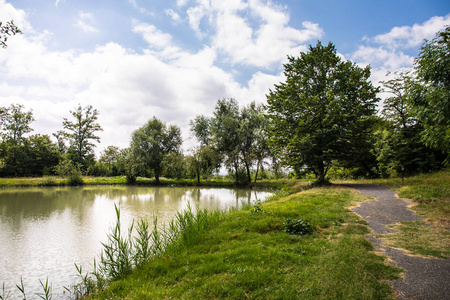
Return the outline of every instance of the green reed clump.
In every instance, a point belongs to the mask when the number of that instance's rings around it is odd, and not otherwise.
[[[122,232],[120,217],[120,208],[115,205],[116,218],[116,222],[107,236],[108,238],[106,243],[102,243],[103,249],[100,255],[100,259],[98,265],[94,259],[93,271],[83,274],[81,266],[75,265],[80,278],[80,282],[70,288],[65,288],[69,295],[73,299],[81,299],[90,294],[103,290],[109,283],[125,277],[129,275],[136,269],[167,252],[177,253],[187,245],[191,245],[200,241],[202,235],[212,224],[217,223],[222,212],[216,211],[199,210],[198,208],[194,211],[188,202],[187,208],[177,213],[174,219],[160,228],[156,216],[153,220],[153,228],[151,228],[150,223],[144,219],[137,222],[132,222],[125,235]]]

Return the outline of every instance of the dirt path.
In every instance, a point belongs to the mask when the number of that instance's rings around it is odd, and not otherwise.
[[[421,220],[412,211],[408,209],[409,202],[395,197],[397,193],[384,186],[365,184],[342,184],[348,187],[354,188],[364,195],[376,197],[375,199],[362,202],[359,206],[351,209],[368,222],[372,233],[368,235],[368,239],[376,246],[377,250],[383,253],[390,258],[395,266],[405,269],[405,274],[403,278],[392,282],[391,284],[397,292],[398,299],[436,299],[450,300],[450,259],[445,260],[431,259],[408,255],[405,251],[383,246],[380,239],[375,237],[376,234],[385,234],[393,231],[385,226],[396,223],[400,221],[408,221]]]

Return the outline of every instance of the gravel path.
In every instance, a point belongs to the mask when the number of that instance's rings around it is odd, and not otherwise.
[[[408,255],[405,251],[383,246],[381,240],[375,237],[376,234],[385,234],[393,231],[385,225],[394,224],[400,221],[409,221],[420,220],[408,207],[411,203],[395,196],[397,192],[391,190],[387,187],[378,185],[364,184],[343,184],[343,185],[357,190],[364,195],[375,197],[375,199],[362,202],[359,206],[351,209],[368,222],[372,233],[368,235],[368,239],[373,242],[377,249],[390,258],[395,266],[405,269],[405,275],[400,279],[392,282],[391,284],[397,292],[397,299],[417,299],[450,300],[450,259],[445,260],[431,259]]]

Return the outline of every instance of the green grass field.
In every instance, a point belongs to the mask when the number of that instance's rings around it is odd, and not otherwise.
[[[375,254],[372,244],[363,237],[368,231],[366,223],[347,208],[363,198],[352,190],[332,187],[313,189],[288,195],[275,196],[260,205],[257,210],[249,207],[245,209],[222,214],[212,226],[200,233],[196,243],[187,244],[183,247],[169,248],[161,255],[136,270],[129,276],[114,282],[105,290],[92,297],[92,299],[272,299],[392,299],[392,290],[386,281],[398,278],[401,270],[386,264],[384,258]],[[314,233],[303,236],[291,235],[281,230],[286,218],[301,218],[310,222]]]

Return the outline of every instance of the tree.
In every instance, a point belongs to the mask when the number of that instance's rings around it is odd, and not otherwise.
[[[220,168],[222,158],[217,148],[215,143],[212,143],[213,136],[212,133],[212,119],[199,114],[195,119],[190,121],[190,129],[200,144],[198,147],[193,147],[191,150],[192,154],[186,157],[188,172],[197,178],[197,184],[200,184],[200,178],[203,176],[207,176],[211,175],[213,171]]]
[[[393,78],[387,81],[381,81],[384,87],[384,91],[392,94],[384,100],[382,115],[386,122],[382,123],[382,128],[375,132],[377,139],[375,150],[376,149],[380,171],[381,175],[385,176],[394,171],[398,174],[411,175],[432,170],[438,168],[440,159],[442,155],[437,151],[430,148],[420,139],[420,135],[423,130],[423,126],[422,122],[414,113],[412,102],[412,96],[409,89],[414,80],[410,72],[401,71],[395,73]]]
[[[154,172],[156,182],[159,183],[159,179],[162,174],[164,165],[163,163],[166,156],[172,152],[180,152],[180,148],[182,143],[180,128],[174,125],[166,126],[167,125],[154,117],[143,126],[132,133],[132,138],[130,147],[136,162],[141,168],[147,168]]]
[[[7,48],[7,44],[6,43],[8,39],[11,35],[20,34],[22,34],[22,31],[14,24],[13,20],[12,20],[8,22],[4,25],[0,20],[0,44],[2,47],[3,48]]]
[[[213,137],[213,141],[216,148],[222,155],[228,170],[234,172],[236,183],[239,183],[240,153],[240,134],[239,130],[240,126],[239,105],[235,99],[219,99],[215,107],[214,116],[211,120],[211,132]]]
[[[92,141],[100,142],[100,137],[96,135],[96,132],[104,130],[97,122],[99,112],[90,105],[83,108],[79,105],[74,111],[70,111],[74,120],[70,120],[64,117],[63,123],[63,127],[66,131],[64,132],[66,137],[68,137],[70,145],[68,150],[69,158],[76,163],[81,165],[85,171],[89,165],[94,163],[94,151],[95,145]]]
[[[175,179],[185,178],[186,172],[186,161],[184,156],[182,153],[173,151],[173,152],[168,153],[165,157],[163,162],[164,168],[164,176],[168,178],[177,178]]]
[[[0,107],[0,122],[1,136],[3,141],[12,140],[17,144],[21,144],[22,142],[23,135],[34,130],[30,127],[30,123],[34,121],[32,110],[25,112],[23,110],[24,106],[20,104],[12,104],[8,107]]]
[[[447,26],[445,29],[437,33],[435,38],[431,41],[425,41],[421,48],[421,52],[415,60],[415,68],[417,79],[408,87],[411,95],[411,102],[414,115],[423,123],[423,129],[421,133],[422,140],[427,146],[441,151],[447,154],[446,164],[450,164],[450,58],[450,26]]]
[[[274,152],[281,156],[285,162],[295,169],[305,166],[314,172],[319,183],[323,183],[327,172],[334,161],[347,161],[355,163],[352,159],[368,150],[367,143],[361,143],[366,137],[372,122],[371,117],[376,113],[375,106],[378,100],[376,96],[378,90],[369,81],[370,67],[362,68],[349,61],[342,61],[332,43],[324,47],[319,41],[316,46],[309,46],[309,53],[301,53],[299,58],[288,56],[289,62],[284,65],[286,81],[275,86],[275,90],[270,92],[267,96],[270,125],[270,134],[269,143]]]
[[[98,163],[100,163],[106,166],[108,170],[109,175],[114,176],[118,175],[117,162],[118,158],[120,154],[120,148],[116,146],[110,145],[104,149],[100,156]]]
[[[54,144],[48,135],[41,135],[33,135],[28,138],[23,138],[21,144],[15,143],[12,139],[5,142],[1,143],[0,158],[1,162],[0,171],[1,176],[40,176],[52,173],[52,169],[58,164],[60,156],[56,144]]]

